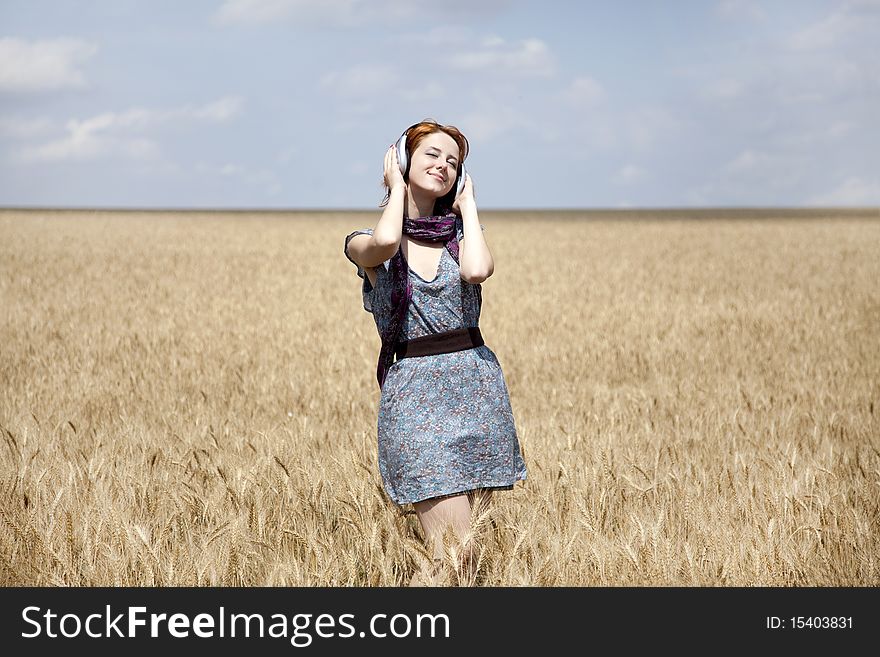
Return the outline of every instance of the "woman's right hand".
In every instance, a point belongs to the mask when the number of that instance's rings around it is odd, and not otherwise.
[[[396,145],[391,145],[385,155],[384,168],[384,181],[386,186],[390,189],[397,187],[405,187],[405,182],[398,162]]]

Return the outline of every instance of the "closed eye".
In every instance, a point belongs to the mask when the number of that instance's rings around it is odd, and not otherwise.
[[[458,165],[457,161],[453,159],[449,160],[448,159],[448,163],[454,168],[457,169]],[[426,154],[430,156],[435,158],[438,157],[438,153],[434,152],[427,152]]]

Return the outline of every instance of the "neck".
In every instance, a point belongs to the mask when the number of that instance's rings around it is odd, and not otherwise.
[[[418,190],[414,190],[411,186],[407,185],[406,202],[406,210],[408,218],[414,218],[432,215],[436,198]]]

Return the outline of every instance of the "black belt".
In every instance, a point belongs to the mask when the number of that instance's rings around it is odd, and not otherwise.
[[[408,357],[415,357],[454,352],[482,346],[484,343],[479,327],[470,327],[422,336],[408,341],[397,343],[395,353],[397,360]]]

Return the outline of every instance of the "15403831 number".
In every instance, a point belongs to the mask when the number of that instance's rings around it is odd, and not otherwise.
[[[791,628],[796,629],[810,628],[813,629],[851,629],[853,626],[852,621],[852,617],[838,617],[816,616],[811,617],[795,616],[790,618]]]

